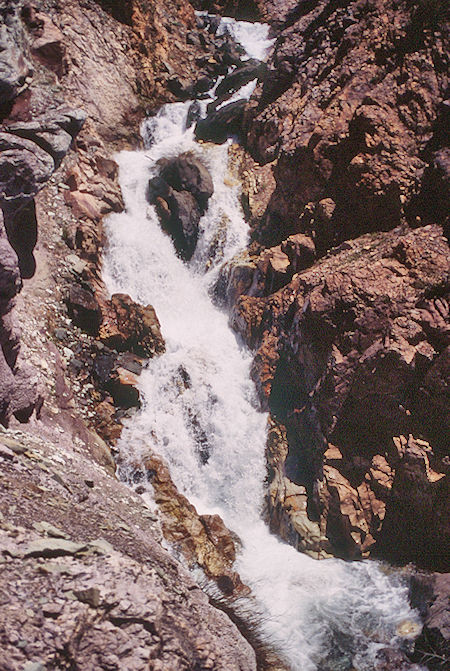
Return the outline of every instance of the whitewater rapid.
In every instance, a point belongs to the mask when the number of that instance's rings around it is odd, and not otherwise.
[[[356,670],[373,671],[376,651],[389,645],[399,646],[398,626],[407,620],[416,623],[418,619],[408,606],[407,586],[398,575],[373,562],[348,563],[334,559],[317,561],[301,554],[269,533],[261,518],[266,474],[265,452],[267,416],[260,412],[250,373],[251,355],[228,327],[228,316],[211,302],[210,293],[220,265],[245,247],[249,233],[239,205],[239,187],[227,173],[227,154],[231,141],[221,146],[195,143],[192,128],[185,129],[190,102],[166,105],[141,128],[147,149],[140,152],[123,152],[117,157],[126,211],[110,216],[106,227],[108,246],[104,261],[104,277],[110,293],[124,292],[140,303],[155,306],[166,344],[166,354],[151,360],[139,379],[143,408],[126,424],[119,446],[123,478],[127,476],[126,464],[133,464],[151,448],[168,462],[174,482],[201,513],[219,513],[228,527],[238,534],[243,544],[236,565],[242,579],[254,592],[249,608],[263,615],[259,626],[263,636],[286,658],[292,669],[300,671]],[[207,213],[203,216],[197,249],[188,265],[176,256],[171,238],[162,231],[154,208],[147,203],[146,192],[149,179],[158,173],[157,159],[174,157],[188,150],[199,156],[212,173],[215,189]],[[269,44],[266,26],[226,20],[220,30],[232,30],[251,56],[262,57]]]

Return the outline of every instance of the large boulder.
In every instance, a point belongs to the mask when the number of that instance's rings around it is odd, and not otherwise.
[[[173,159],[163,159],[158,162],[162,170],[159,175],[150,180],[148,190],[148,198],[150,203],[155,204],[162,226],[171,236],[178,254],[186,261],[190,260],[197,245],[200,217],[206,210],[208,201],[214,192],[214,188],[212,178],[208,170],[198,158],[191,153],[187,153]]]
[[[205,210],[209,199],[214,194],[214,187],[211,175],[209,171],[197,157],[191,153],[187,153],[181,155],[174,159],[160,161],[162,168],[160,175],[171,187],[177,191],[187,191],[192,194],[203,211]]]
[[[239,134],[241,130],[243,115],[246,104],[246,100],[242,99],[227,104],[209,113],[206,118],[200,119],[197,123],[195,129],[195,134],[198,139],[209,141],[219,144],[224,143],[228,137]]]
[[[265,67],[263,63],[255,59],[251,59],[250,61],[245,61],[238,67],[225,77],[219,84],[216,89],[216,95],[219,97],[226,94],[230,94],[236,91],[246,84],[255,79],[259,78],[263,75]]]

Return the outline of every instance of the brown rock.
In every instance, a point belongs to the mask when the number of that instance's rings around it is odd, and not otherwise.
[[[100,332],[100,338],[104,343],[118,351],[131,351],[140,356],[149,358],[157,354],[164,352],[165,348],[163,339],[161,334],[159,321],[152,306],[142,306],[134,302],[127,294],[114,294],[110,300],[107,318],[102,325]]]
[[[347,244],[309,268],[300,272],[283,288],[266,298],[240,296],[232,313],[233,324],[256,351],[252,372],[263,404],[287,427],[289,450],[287,476],[291,483],[305,488],[308,510],[335,552],[345,557],[376,551],[391,556],[392,546],[402,562],[414,559],[428,566],[441,566],[440,549],[448,533],[438,501],[447,480],[425,475],[402,480],[410,444],[405,444],[400,452],[393,447],[393,437],[423,432],[434,448],[430,469],[443,474],[440,458],[444,454],[443,437],[448,434],[445,406],[447,357],[445,348],[447,299],[442,294],[448,271],[448,248],[437,227],[425,227],[402,235],[397,232],[364,237]],[[394,531],[404,506],[403,525],[405,539]],[[324,451],[331,442],[335,455]],[[291,533],[290,540],[294,545],[300,541]],[[281,520],[286,513],[279,512],[276,519]],[[324,551],[330,547],[321,539]]]
[[[445,172],[445,158],[439,152],[446,141],[442,129],[448,116],[445,103],[445,69],[437,65],[447,49],[444,2],[437,2],[426,12],[419,1],[400,5],[394,2],[375,4],[368,13],[362,0],[353,0],[343,9],[325,2],[306,4],[287,0],[281,3],[264,0],[257,3],[273,27],[278,40],[268,62],[267,74],[247,107],[244,122],[247,128],[247,145],[253,157],[260,163],[275,161],[273,172],[277,184],[262,221],[262,228],[272,230],[271,245],[277,244],[290,233],[314,231],[319,254],[345,240],[372,230],[388,230],[398,225],[406,213],[412,222],[416,216],[425,223],[440,223],[447,214],[442,206],[448,189],[448,176]],[[322,205],[311,219],[301,218],[308,204],[321,204],[332,204],[325,212]],[[420,205],[412,206],[421,190]],[[433,148],[425,154],[421,148],[426,146]]]
[[[246,594],[249,590],[241,581],[238,574],[232,569],[236,554],[235,542],[218,515],[199,516],[193,505],[178,491],[172,481],[167,467],[161,458],[152,453],[145,458],[143,465],[154,490],[155,500],[162,515],[162,524],[164,536],[185,558],[190,566],[200,565],[208,576],[214,580],[225,594]]]

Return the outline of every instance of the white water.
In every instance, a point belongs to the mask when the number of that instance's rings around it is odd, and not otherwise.
[[[236,567],[254,595],[248,609],[262,613],[261,630],[297,671],[358,669],[373,671],[375,650],[398,641],[395,630],[405,619],[417,620],[408,607],[406,588],[394,574],[389,575],[375,562],[346,563],[339,560],[316,561],[299,553],[270,534],[260,516],[264,496],[266,416],[258,411],[254,388],[249,376],[251,357],[228,328],[227,316],[211,304],[208,292],[220,264],[246,245],[247,231],[238,202],[238,186],[225,185],[228,146],[197,145],[190,130],[184,130],[189,103],[168,104],[143,129],[144,138],[153,144],[145,151],[119,154],[120,178],[127,211],[110,217],[107,226],[109,245],[105,260],[105,278],[110,292],[126,292],[142,304],[152,303],[158,313],[168,352],[150,361],[139,382],[144,407],[126,427],[120,443],[121,461],[135,463],[149,448],[165,457],[177,487],[194,503],[200,513],[220,513],[227,526],[239,535],[243,544]],[[215,190],[206,215],[202,218],[198,249],[188,266],[175,255],[171,239],[162,232],[154,208],[148,205],[145,196],[148,179],[158,172],[155,163],[159,158],[174,156],[189,150],[199,154],[213,175]],[[238,26],[241,41],[256,55],[268,36],[264,31],[250,33],[248,26]],[[210,252],[215,240],[226,237],[221,253],[211,263]],[[182,383],[188,374],[190,386]]]

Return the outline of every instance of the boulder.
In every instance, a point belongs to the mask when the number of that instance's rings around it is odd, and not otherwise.
[[[197,139],[214,142],[218,144],[224,143],[228,137],[239,134],[241,130],[243,115],[246,104],[246,100],[242,99],[230,103],[212,112],[206,118],[198,120],[195,130],[195,134]]]
[[[155,204],[162,226],[172,237],[177,251],[184,260],[190,260],[195,250],[198,237],[198,226],[201,216],[206,210],[208,201],[214,191],[212,178],[208,170],[199,159],[190,152],[173,159],[161,159],[159,163],[161,170],[160,175],[150,180],[147,196],[150,202]]]
[[[99,339],[108,346],[120,352],[132,352],[143,357],[150,358],[163,352],[165,348],[160,328],[160,324],[154,309],[151,305],[143,306],[135,302],[127,294],[113,294],[110,300],[107,312],[107,316],[100,329]]]
[[[159,508],[164,537],[176,550],[182,554],[190,567],[200,566],[209,578],[213,579],[224,594],[236,596],[249,594],[249,588],[242,583],[237,572],[233,570],[233,564],[236,557],[236,539],[226,527],[218,515],[199,515],[194,507],[175,487],[166,464],[159,456],[149,452],[143,462],[146,476],[153,486],[155,501]]]
[[[198,226],[201,216],[201,212],[196,200],[188,191],[173,191],[168,201],[168,212],[164,206],[165,201],[156,207],[164,229],[170,234],[173,239],[176,250],[184,260],[189,261],[194,253],[196,247],[198,236]]]
[[[187,153],[181,155],[174,159],[160,161],[162,168],[160,175],[164,181],[177,191],[187,191],[193,195],[203,212],[205,211],[209,198],[214,194],[214,187],[211,175],[209,171],[197,157],[191,153]],[[159,195],[165,195],[161,193]]]
[[[259,79],[264,74],[264,63],[254,59],[251,60],[243,62],[220,82],[216,89],[216,94],[219,98],[224,95],[233,93],[249,82],[255,79]]]

